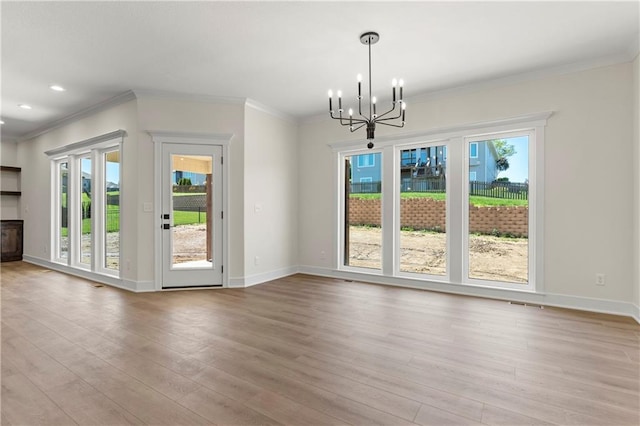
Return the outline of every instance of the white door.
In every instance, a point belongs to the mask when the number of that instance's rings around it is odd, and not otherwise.
[[[183,144],[163,143],[162,148],[163,167],[162,176],[162,288],[198,287],[221,286],[223,282],[222,235],[223,218],[222,205],[222,147],[217,145]]]

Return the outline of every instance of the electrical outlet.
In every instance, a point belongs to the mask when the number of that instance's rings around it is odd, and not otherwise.
[[[325,260],[326,258],[326,253],[325,251],[321,251],[320,254],[320,258],[321,260]]]
[[[255,266],[258,266],[260,263],[260,258],[259,256],[255,256],[254,261]]]
[[[596,276],[596,280],[595,284],[599,286],[605,286],[605,274],[599,273],[597,273]]]

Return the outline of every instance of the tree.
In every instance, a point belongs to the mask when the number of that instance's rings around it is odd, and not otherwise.
[[[517,153],[515,149],[514,145],[507,144],[507,140],[491,140],[496,150],[498,158],[506,158],[514,155]]]
[[[191,179],[189,178],[184,178],[184,177],[179,179],[177,184],[180,186],[191,186],[192,184]]]
[[[515,149],[514,145],[508,144],[506,140],[501,139],[497,140],[493,140],[491,141],[493,144],[497,154],[496,167],[499,171],[506,171],[509,167],[508,157],[515,155],[517,153]]]
[[[501,157],[496,160],[496,167],[498,171],[506,171],[509,167],[509,163],[507,158],[505,157]]]

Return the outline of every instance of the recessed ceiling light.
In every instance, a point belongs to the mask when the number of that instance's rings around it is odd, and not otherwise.
[[[55,91],[62,92],[66,90],[65,88],[59,85],[53,84],[55,85],[51,85],[50,88],[51,89]]]
[[[30,105],[26,104],[18,104],[18,105],[20,108],[29,110],[33,108]]]

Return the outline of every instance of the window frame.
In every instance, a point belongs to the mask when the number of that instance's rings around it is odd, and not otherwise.
[[[447,164],[445,162],[445,192],[446,196],[445,207],[446,211],[445,216],[446,242],[446,271],[444,275],[425,274],[403,271],[400,270],[401,264],[400,260],[401,256],[400,244],[401,214],[401,195],[402,191],[398,190],[397,194],[392,194],[394,205],[394,214],[393,227],[395,232],[393,236],[394,244],[398,249],[393,251],[393,272],[394,276],[413,279],[417,279],[433,281],[450,281],[451,273],[451,237],[449,232],[451,223],[449,212],[451,204],[449,190],[450,190],[449,175]],[[421,148],[444,146],[446,150],[450,144],[450,140],[444,140],[436,139],[427,141],[415,142],[407,144],[398,144],[394,146],[395,152],[398,159],[401,159],[401,152],[405,150],[414,149],[416,151]],[[401,182],[401,161],[394,162],[396,168],[394,174],[398,182]],[[394,188],[400,188],[400,186],[394,184]]]
[[[375,154],[380,154],[380,163],[384,165],[384,152],[379,149],[374,149],[370,150],[366,148],[346,151],[341,152],[338,158],[338,209],[339,211],[337,229],[337,239],[339,246],[336,251],[337,257],[337,268],[341,270],[366,274],[383,276],[385,261],[384,249],[381,252],[381,268],[377,269],[346,265],[344,261],[346,255],[345,250],[345,222],[346,218],[345,205],[345,181],[346,177],[345,170],[345,165],[346,157],[352,157],[359,156],[363,154],[370,154],[373,159],[372,163],[375,164]],[[381,206],[384,206],[385,198],[384,192],[385,190],[383,182],[381,190]],[[384,212],[381,210],[381,225],[384,221]],[[385,171],[381,170],[381,179],[384,181],[383,175]],[[384,226],[381,227],[384,233]],[[353,162],[352,164],[352,174],[353,172]]]
[[[120,258],[118,270],[104,267],[99,259],[103,259],[105,237],[103,233],[105,223],[104,216],[106,173],[101,160],[107,152],[120,151],[120,190],[122,194],[123,188],[122,176],[123,172],[123,143],[126,132],[122,130],[112,132],[45,152],[50,159],[51,175],[51,190],[54,195],[51,199],[51,210],[50,247],[52,247],[49,261],[83,271],[120,278],[122,273],[122,246],[120,245]],[[82,225],[81,205],[82,191],[82,173],[81,162],[83,158],[89,158],[91,162],[91,212],[91,260],[89,264],[81,262],[81,245],[82,233],[78,232]],[[57,256],[59,249],[61,211],[59,167],[64,162],[68,162],[67,194],[68,228],[68,237],[69,245],[67,259]],[[120,225],[118,229],[122,230],[122,213],[119,217]],[[122,197],[120,201],[122,210]]]
[[[334,153],[335,174],[338,178],[335,187],[335,268],[337,272],[356,273],[352,277],[357,278],[359,273],[380,276],[385,279],[371,277],[375,282],[414,286],[419,288],[455,290],[466,286],[470,292],[472,288],[504,289],[523,292],[544,293],[544,158],[545,132],[548,120],[553,114],[553,110],[491,121],[472,123],[408,134],[385,136],[376,139],[375,152],[381,152],[382,190],[382,271],[358,270],[343,265],[344,199],[344,156],[365,153],[366,140],[360,139],[340,141],[329,144]],[[531,130],[535,137],[529,139],[529,239],[536,242],[529,245],[529,285],[503,286],[493,282],[475,282],[464,278],[464,257],[463,244],[466,235],[461,231],[465,216],[462,211],[465,204],[464,194],[468,192],[468,170],[469,154],[465,139],[489,140],[498,134],[519,133]],[[448,266],[449,276],[448,281],[444,280],[404,277],[396,271],[398,263],[394,251],[398,247],[394,233],[399,227],[399,208],[395,207],[396,192],[400,191],[400,178],[398,170],[400,159],[399,148],[413,144],[420,145],[432,142],[447,145],[447,210]]]
[[[536,244],[541,232],[536,229],[543,225],[536,220],[537,191],[536,160],[536,135],[536,129],[519,130],[476,135],[463,138],[465,149],[465,169],[468,170],[470,166],[470,155],[471,145],[493,139],[506,139],[524,136],[528,137],[528,216],[528,280],[526,284],[513,282],[488,280],[472,278],[469,275],[469,184],[463,185],[463,210],[462,231],[463,239],[462,244],[463,254],[462,263],[463,267],[462,276],[462,282],[469,285],[527,291],[535,291],[537,287],[536,248]]]

